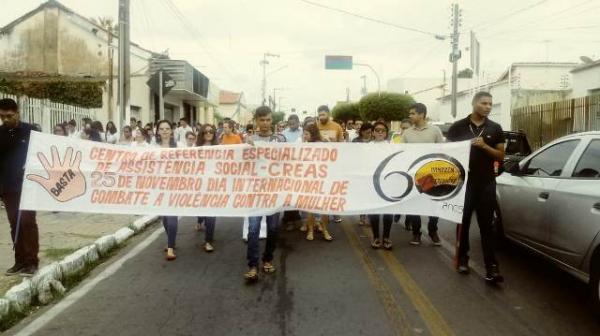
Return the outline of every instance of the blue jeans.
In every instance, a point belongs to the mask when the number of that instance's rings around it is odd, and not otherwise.
[[[249,267],[258,267],[259,251],[259,238],[262,216],[249,218],[249,226],[247,248],[247,258]],[[265,250],[262,260],[264,262],[271,262],[273,259],[273,255],[276,245],[279,222],[279,214],[278,213],[266,217],[267,227],[267,234]]]
[[[175,245],[178,227],[178,217],[174,216],[164,216],[162,217],[163,225],[167,234],[168,242],[168,248],[175,248]]]
[[[203,217],[205,226],[205,242],[208,243],[212,243],[214,238],[214,233],[216,221],[216,217]]]

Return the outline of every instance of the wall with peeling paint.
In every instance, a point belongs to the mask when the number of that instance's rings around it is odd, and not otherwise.
[[[25,71],[74,76],[108,77],[108,37],[106,32],[80,16],[67,12],[55,7],[46,8],[18,23],[9,31],[4,34],[0,34],[0,71],[9,72]],[[152,120],[154,114],[151,102],[151,92],[146,82],[149,78],[148,67],[149,61],[152,56],[150,52],[132,45],[130,59],[132,72],[137,72],[131,82],[131,94],[130,103],[140,108],[140,118],[145,121]],[[116,77],[118,73],[118,39],[114,37],[113,42],[114,53],[113,72],[114,79],[113,110],[118,111],[116,106],[118,82]],[[104,123],[109,120],[108,111],[108,85],[106,85],[103,100],[104,104],[103,113],[98,114],[98,119]]]

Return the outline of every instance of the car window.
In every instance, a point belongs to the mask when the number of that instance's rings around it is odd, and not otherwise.
[[[590,142],[590,143],[582,155],[573,173],[573,177],[588,178],[600,178],[600,139],[598,139]]]
[[[510,155],[526,156],[532,154],[526,138],[524,135],[511,133],[505,133],[505,154]]]
[[[526,175],[541,176],[560,176],[564,167],[573,151],[581,140],[571,140],[569,141],[565,141],[554,145],[544,150],[532,158],[527,164],[524,171]]]

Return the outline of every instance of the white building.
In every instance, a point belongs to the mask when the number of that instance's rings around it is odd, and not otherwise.
[[[511,130],[511,110],[517,107],[567,99],[570,95],[573,81],[571,71],[577,67],[578,63],[554,63],[545,62],[541,63],[512,63],[496,82],[478,86],[474,86],[470,89],[459,91],[457,97],[457,115],[455,119],[451,115],[451,94],[439,98],[439,120],[443,122],[452,122],[465,117],[472,112],[471,100],[474,94],[479,91],[486,91],[491,93],[493,97],[493,105],[490,119],[500,123],[504,130]]]
[[[102,112],[96,117],[104,123],[110,120],[117,121],[118,60],[118,37],[112,35],[103,27],[54,0],[50,0],[0,29],[0,72],[38,72],[54,75],[98,79],[105,81]],[[208,100],[209,80],[185,61],[170,60],[164,55],[158,54],[132,43],[130,61],[131,66],[130,95],[131,115],[144,122],[154,121],[158,119],[158,101],[157,96],[146,83],[160,64],[173,71],[170,75],[176,79],[177,85],[165,98],[165,116],[170,119],[177,120],[182,117],[203,122],[212,121],[212,109],[218,105],[218,100]],[[113,94],[109,95],[109,87],[112,78]],[[112,77],[109,65],[112,59]],[[213,85],[213,90],[219,90]]]
[[[596,61],[578,66],[571,71],[573,83],[572,88],[572,98],[577,98],[587,96],[600,94],[600,60],[596,60]]]
[[[244,93],[242,92],[239,93],[225,90],[221,90],[220,94],[218,112],[222,117],[231,119],[242,125],[245,125],[252,121],[252,113],[248,109],[246,102]]]

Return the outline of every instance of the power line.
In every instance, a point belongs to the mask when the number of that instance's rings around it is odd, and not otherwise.
[[[355,13],[342,9],[333,7],[307,0],[298,0],[307,4],[318,7],[338,12],[347,15],[373,22],[393,27],[398,29],[420,33],[432,36],[438,39],[443,39],[446,37],[443,35],[434,33],[416,28],[400,25],[375,18],[368,17],[360,14]]]
[[[189,22],[189,21],[172,0],[164,0],[168,8],[172,11],[175,16],[180,22],[185,30],[192,36],[194,41],[201,47],[206,55],[214,62],[223,69],[225,73],[229,78],[229,79],[235,82],[233,76],[227,67],[217,58],[211,53],[208,49],[199,39],[202,34],[196,29],[194,25]]]
[[[547,22],[550,19],[554,19],[561,16],[570,11],[578,8],[591,2],[596,0],[586,0],[581,2],[560,10],[544,16],[545,17],[541,20],[533,20],[517,26],[508,29],[508,30],[492,32],[491,35],[485,37],[495,36],[496,35],[514,31],[520,31],[522,28],[530,26],[535,24],[539,24],[542,20]]]
[[[477,31],[480,32],[486,29],[491,25],[497,22],[517,15],[536,7],[541,5],[547,2],[549,0],[542,0],[537,2],[516,10],[508,13],[495,19],[483,22],[483,23],[472,27],[468,30],[472,30],[476,28],[481,27],[485,27]]]

